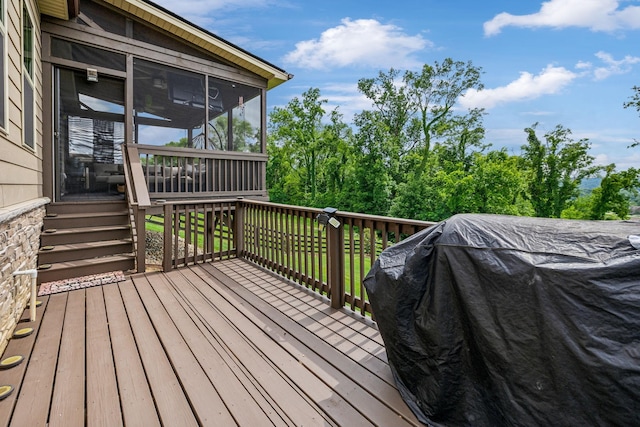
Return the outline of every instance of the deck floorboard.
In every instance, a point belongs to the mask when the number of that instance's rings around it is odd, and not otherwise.
[[[64,427],[83,426],[85,414],[85,361],[83,356],[85,345],[85,293],[83,289],[69,294],[67,302],[68,306],[64,320],[56,374],[49,420],[49,427],[59,426]]]
[[[25,310],[18,324],[16,329],[20,329],[24,327],[33,327],[34,333],[26,337],[18,339],[11,339],[8,343],[2,359],[15,356],[23,356],[24,358],[22,363],[10,369],[0,371],[0,385],[9,385],[14,387],[13,391],[9,396],[4,399],[0,405],[0,425],[4,426],[9,424],[17,398],[19,390],[17,390],[19,384],[21,384],[24,378],[28,364],[28,359],[32,353],[35,342],[42,320],[42,314],[46,309],[49,298],[49,296],[39,298],[41,304],[36,311],[36,321],[31,323],[29,309]]]
[[[113,356],[115,365],[124,424],[131,427],[149,427],[160,426],[159,418],[134,338],[131,332],[132,327],[125,309],[119,287],[129,287],[133,286],[131,281],[125,281],[116,286],[103,286],[105,302],[109,326]]]
[[[131,426],[177,425],[184,426],[421,426],[402,399],[394,385],[380,335],[372,321],[347,311],[330,308],[327,299],[280,278],[247,261],[233,259],[185,267],[165,273],[157,272],[131,275],[123,282],[53,295],[45,299],[39,313],[37,337],[27,337],[20,342],[11,340],[5,353],[18,350],[27,353],[27,361],[12,370],[0,371],[0,381],[15,381],[15,393],[0,403],[0,425]]]
[[[57,294],[50,297],[32,352],[29,358],[26,372],[18,396],[10,425],[18,427],[25,426],[37,426],[44,425],[48,422],[50,405],[61,338],[68,294]]]

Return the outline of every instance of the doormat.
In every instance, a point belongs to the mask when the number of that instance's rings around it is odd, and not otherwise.
[[[38,292],[38,296],[42,296],[47,295],[102,285],[124,281],[125,277],[123,271],[116,271],[111,272],[85,276],[57,281],[47,282],[41,284]]]

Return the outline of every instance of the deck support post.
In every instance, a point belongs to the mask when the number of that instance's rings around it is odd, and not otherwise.
[[[236,253],[236,257],[241,258],[243,254],[244,250],[244,232],[245,210],[245,205],[243,202],[243,197],[238,197],[235,204],[235,208],[234,217],[232,223],[233,227],[232,231],[233,233],[232,237],[235,248]]]
[[[345,270],[344,231],[342,225],[335,226],[331,224],[327,227],[327,240],[328,274],[329,285],[330,291],[331,307],[336,309],[343,308],[345,301],[345,283],[344,279],[345,275]]]
[[[163,258],[163,271],[167,272],[171,270],[173,266],[173,228],[174,224],[172,212],[173,205],[168,203],[164,204],[164,217]],[[175,226],[179,228],[179,215],[176,213],[176,222]]]
[[[146,270],[146,208],[138,205],[134,210],[136,229],[137,236],[136,259],[137,273],[144,273]]]

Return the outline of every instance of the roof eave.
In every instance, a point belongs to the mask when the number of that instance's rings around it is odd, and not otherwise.
[[[147,0],[102,0],[108,3],[172,34],[190,43],[200,47],[238,66],[266,79],[268,89],[273,88],[289,80],[293,77],[282,69],[272,64],[193,24],[165,9]]]
[[[79,0],[37,0],[40,13],[46,15],[56,18],[66,20],[76,17],[79,10]]]

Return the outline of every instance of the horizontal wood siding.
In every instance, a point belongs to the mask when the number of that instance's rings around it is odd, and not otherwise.
[[[7,2],[7,48],[8,52],[7,71],[7,85],[8,97],[7,101],[8,119],[6,133],[0,131],[0,208],[38,198],[42,196],[42,82],[40,19],[37,5],[33,1],[29,1],[33,14],[32,18],[34,26],[34,49],[35,151],[23,145],[22,88],[22,27],[21,23],[22,7],[22,2]]]

